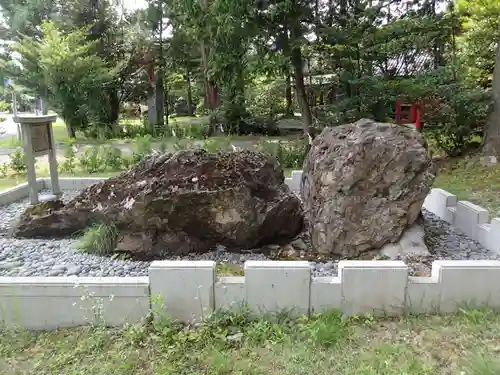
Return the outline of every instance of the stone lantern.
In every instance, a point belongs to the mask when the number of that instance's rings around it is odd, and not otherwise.
[[[25,160],[27,167],[27,176],[29,188],[29,198],[32,205],[39,203],[38,186],[36,179],[35,162],[35,157],[48,155],[49,166],[51,182],[51,187],[53,196],[48,199],[57,199],[62,195],[59,183],[56,154],[52,127],[52,123],[57,119],[57,115],[16,115],[13,121],[21,125],[21,131],[25,156]]]

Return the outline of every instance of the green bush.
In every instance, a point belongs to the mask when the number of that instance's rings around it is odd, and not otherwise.
[[[71,139],[69,143],[66,147],[64,154],[65,159],[61,165],[60,167],[61,171],[62,172],[70,174],[74,174],[74,173],[76,169],[76,148],[74,143],[75,143],[74,139]]]
[[[489,96],[484,90],[477,88],[468,88],[458,84],[442,90],[439,97],[431,99],[424,108],[423,112],[427,134],[436,146],[449,156],[454,157],[463,155],[472,149],[481,145],[480,136],[482,134],[487,116],[489,103]]]
[[[123,167],[123,163],[122,152],[119,148],[113,147],[106,147],[104,150],[104,164],[112,170],[115,171],[119,170]]]
[[[284,114],[287,110],[284,95],[286,88],[285,80],[276,80],[268,81],[260,78],[250,89],[246,90],[248,109],[252,116],[266,118],[272,120],[276,120],[280,114]]]
[[[0,178],[4,179],[7,178],[8,174],[8,167],[9,167],[8,163],[1,163],[0,166]]]
[[[151,135],[147,135],[141,136],[137,136],[134,140],[134,147],[132,155],[132,164],[137,164],[149,155],[151,154],[152,150],[152,139]]]
[[[136,136],[134,139],[134,152],[141,154],[145,154],[147,155],[151,153],[152,149],[152,139],[151,135],[147,134],[148,135]]]
[[[83,169],[85,171],[90,174],[104,171],[106,167],[105,160],[100,146],[95,146],[91,147],[85,148],[79,159],[80,165]]]
[[[26,172],[27,168],[25,157],[25,155],[22,149],[23,148],[17,148],[15,152],[14,153],[9,155],[10,161],[9,165],[12,170],[16,173],[21,173]]]
[[[0,123],[5,121],[8,119],[6,117],[0,116]]]
[[[108,255],[113,252],[117,245],[119,236],[118,230],[114,224],[100,223],[102,224],[97,224],[85,230],[83,234],[77,243],[77,248],[81,251],[91,253],[98,255]]]
[[[186,133],[188,138],[193,139],[206,139],[208,135],[208,126],[202,123],[193,123],[188,125],[187,126],[185,130]]]
[[[260,151],[276,158],[280,163],[283,168],[301,169],[306,156],[307,156],[308,146],[307,141],[298,140],[294,141],[260,141],[258,148]]]
[[[126,138],[134,138],[144,136],[147,134],[147,128],[143,125],[145,124],[129,121],[125,121],[121,126],[120,132],[120,136]]]
[[[0,101],[0,112],[8,112],[10,109],[10,104],[4,101]]]

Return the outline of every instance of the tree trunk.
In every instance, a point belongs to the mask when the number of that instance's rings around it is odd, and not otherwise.
[[[110,124],[113,125],[117,123],[119,119],[120,105],[120,100],[118,94],[116,90],[112,90],[109,94],[110,111],[109,118]]]
[[[66,128],[68,137],[71,138],[76,138],[76,134],[75,129],[67,124],[66,123]]]
[[[158,72],[155,83],[156,87],[155,91],[155,95],[157,118],[156,127],[163,130],[164,126],[164,116],[165,114],[164,107],[165,109],[164,102],[165,95],[164,90],[164,69],[165,63],[163,52],[163,5],[160,1],[159,6],[159,11],[160,15],[159,20],[159,42],[158,65],[159,65]]]
[[[293,47],[291,50],[291,62],[294,70],[295,84],[295,90],[301,113],[304,124],[304,133],[308,137],[310,144],[314,138],[312,123],[312,113],[309,104],[308,105],[306,90],[304,82],[303,65],[302,55],[300,47]],[[292,41],[298,39],[298,35],[292,31]]]
[[[157,129],[162,129],[164,126],[164,117],[165,113],[164,108],[165,108],[164,103],[164,84],[163,80],[164,76],[162,67],[159,68],[155,83],[156,87],[155,91],[156,113],[157,111],[156,120],[156,124]]]
[[[500,39],[497,43],[495,66],[493,75],[492,90],[492,105],[484,131],[483,154],[490,156],[495,156],[500,157]]]
[[[186,67],[186,75],[187,95],[188,116],[193,116],[193,111],[192,107],[193,105],[192,96],[191,79],[189,67]]]
[[[209,68],[208,63],[208,59],[210,55],[210,49],[206,42],[203,39],[201,42],[201,56],[203,68],[205,88],[206,105],[208,106],[210,113],[210,118],[209,135],[215,134],[217,125],[216,120],[215,111],[218,105],[218,93],[217,88],[214,82],[208,78],[208,74]],[[200,0],[200,4],[202,9],[206,10],[208,7],[208,0]]]
[[[293,110],[292,91],[291,78],[289,74],[287,74],[286,77],[286,87],[285,91],[286,101],[286,114],[289,115],[293,115]]]

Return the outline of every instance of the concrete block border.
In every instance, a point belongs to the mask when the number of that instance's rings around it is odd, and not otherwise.
[[[335,308],[347,315],[373,313],[396,315],[406,312],[425,313],[444,313],[456,311],[465,306],[488,306],[500,309],[500,261],[477,260],[473,261],[434,261],[430,277],[408,277],[408,266],[400,261],[340,261],[338,277],[313,277],[308,263],[301,261],[248,261],[245,265],[245,275],[236,277],[217,277],[215,261],[156,261],[151,264],[148,277],[0,277],[0,326],[36,330],[49,330],[98,323],[114,326],[138,323],[151,316],[156,318],[164,314],[183,322],[198,320],[220,309],[238,310],[243,304],[258,314],[287,311],[297,314],[308,314]],[[500,218],[488,219],[488,211],[467,201],[457,201],[457,197],[441,189],[432,189],[425,201],[423,207],[475,239],[487,248],[500,254]],[[105,179],[100,178],[60,178],[62,190],[79,190]],[[28,196],[27,183],[0,193],[0,204],[7,204]],[[296,170],[286,182],[295,192],[300,188],[301,172]],[[42,190],[50,187],[50,179],[38,179],[38,188]]]
[[[437,216],[460,230],[489,250],[500,255],[500,218],[493,218],[489,221],[489,214],[487,210],[468,201],[458,201],[456,196],[442,189],[435,188],[430,191],[424,202],[423,208]]]

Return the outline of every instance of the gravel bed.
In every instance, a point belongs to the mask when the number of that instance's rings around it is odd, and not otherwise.
[[[431,256],[414,256],[410,255],[401,259],[409,266],[409,274],[413,276],[431,276],[432,262],[435,260],[500,260],[500,255],[490,251],[460,231],[430,212],[423,210],[425,235],[425,240]],[[327,262],[325,263],[311,263],[311,267],[315,276],[337,276],[337,262]]]
[[[0,206],[0,276],[131,276],[146,276],[150,262],[115,259],[80,252],[75,249],[75,240],[68,239],[60,240],[37,240],[8,238],[7,234],[12,222],[29,204],[28,199],[4,206]],[[409,266],[411,275],[422,276],[430,276],[432,261],[440,259],[500,259],[499,255],[491,252],[486,249],[431,213],[424,211],[424,224],[426,235],[426,242],[432,255],[425,257],[408,257],[403,259]],[[193,254],[188,256],[172,258],[174,260],[214,260],[220,263],[227,263],[241,268],[246,260],[266,260],[265,255],[251,252],[230,253],[221,248],[215,251],[204,254]],[[314,276],[337,276],[337,261],[330,262],[309,262]],[[79,191],[65,191],[62,199],[66,201],[77,195]]]

